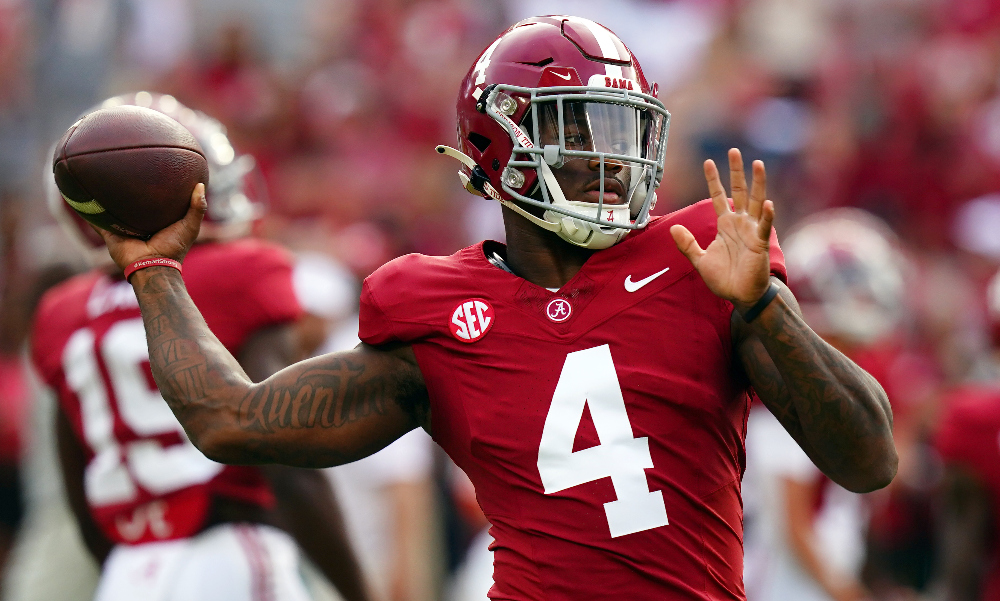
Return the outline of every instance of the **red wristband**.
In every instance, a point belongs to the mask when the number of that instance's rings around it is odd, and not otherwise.
[[[127,281],[132,274],[139,270],[155,266],[164,266],[173,268],[182,271],[182,266],[180,262],[166,257],[153,258],[143,259],[134,262],[124,269],[124,276]]]

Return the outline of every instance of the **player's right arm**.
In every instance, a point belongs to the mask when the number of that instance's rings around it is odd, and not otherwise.
[[[142,312],[153,375],[162,394],[194,444],[209,458],[225,463],[279,463],[303,467],[323,467],[351,462],[375,452],[421,424],[426,395],[421,374],[409,347],[385,349],[362,345],[350,351],[330,354],[294,364],[255,385],[211,331],[189,297],[179,272],[171,268],[153,267],[131,276]]]
[[[316,357],[290,366],[255,385],[236,360],[214,336],[188,294],[180,273],[170,267],[152,267],[135,272],[130,278],[142,312],[153,375],[161,393],[194,444],[209,458],[224,463],[277,463],[305,467],[322,467],[350,462],[376,452],[415,427],[428,427],[427,390],[410,346],[373,347],[363,344],[353,350]],[[195,189],[187,216],[145,241],[102,232],[112,257],[121,269],[143,258],[166,257],[181,260],[195,240],[206,206],[202,184]]]

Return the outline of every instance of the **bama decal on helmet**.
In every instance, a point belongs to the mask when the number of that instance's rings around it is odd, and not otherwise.
[[[487,300],[479,298],[473,298],[462,302],[452,311],[449,326],[452,335],[461,342],[472,343],[482,339],[491,328],[495,320],[494,310]]]
[[[606,75],[595,74],[590,77],[588,82],[588,86],[641,91],[640,84],[636,81],[628,78],[620,77],[613,77]]]

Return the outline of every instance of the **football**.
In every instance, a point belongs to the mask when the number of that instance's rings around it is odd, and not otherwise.
[[[54,179],[66,203],[91,224],[118,234],[144,239],[185,216],[193,189],[199,183],[208,184],[208,164],[203,151],[192,134],[178,122],[159,112],[139,106],[119,106],[94,111],[81,118],[67,130],[56,146],[53,158]]]

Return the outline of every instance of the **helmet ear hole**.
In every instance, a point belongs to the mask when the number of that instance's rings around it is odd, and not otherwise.
[[[491,140],[487,137],[475,132],[469,132],[468,138],[470,142],[480,153],[484,153],[491,144]]]

